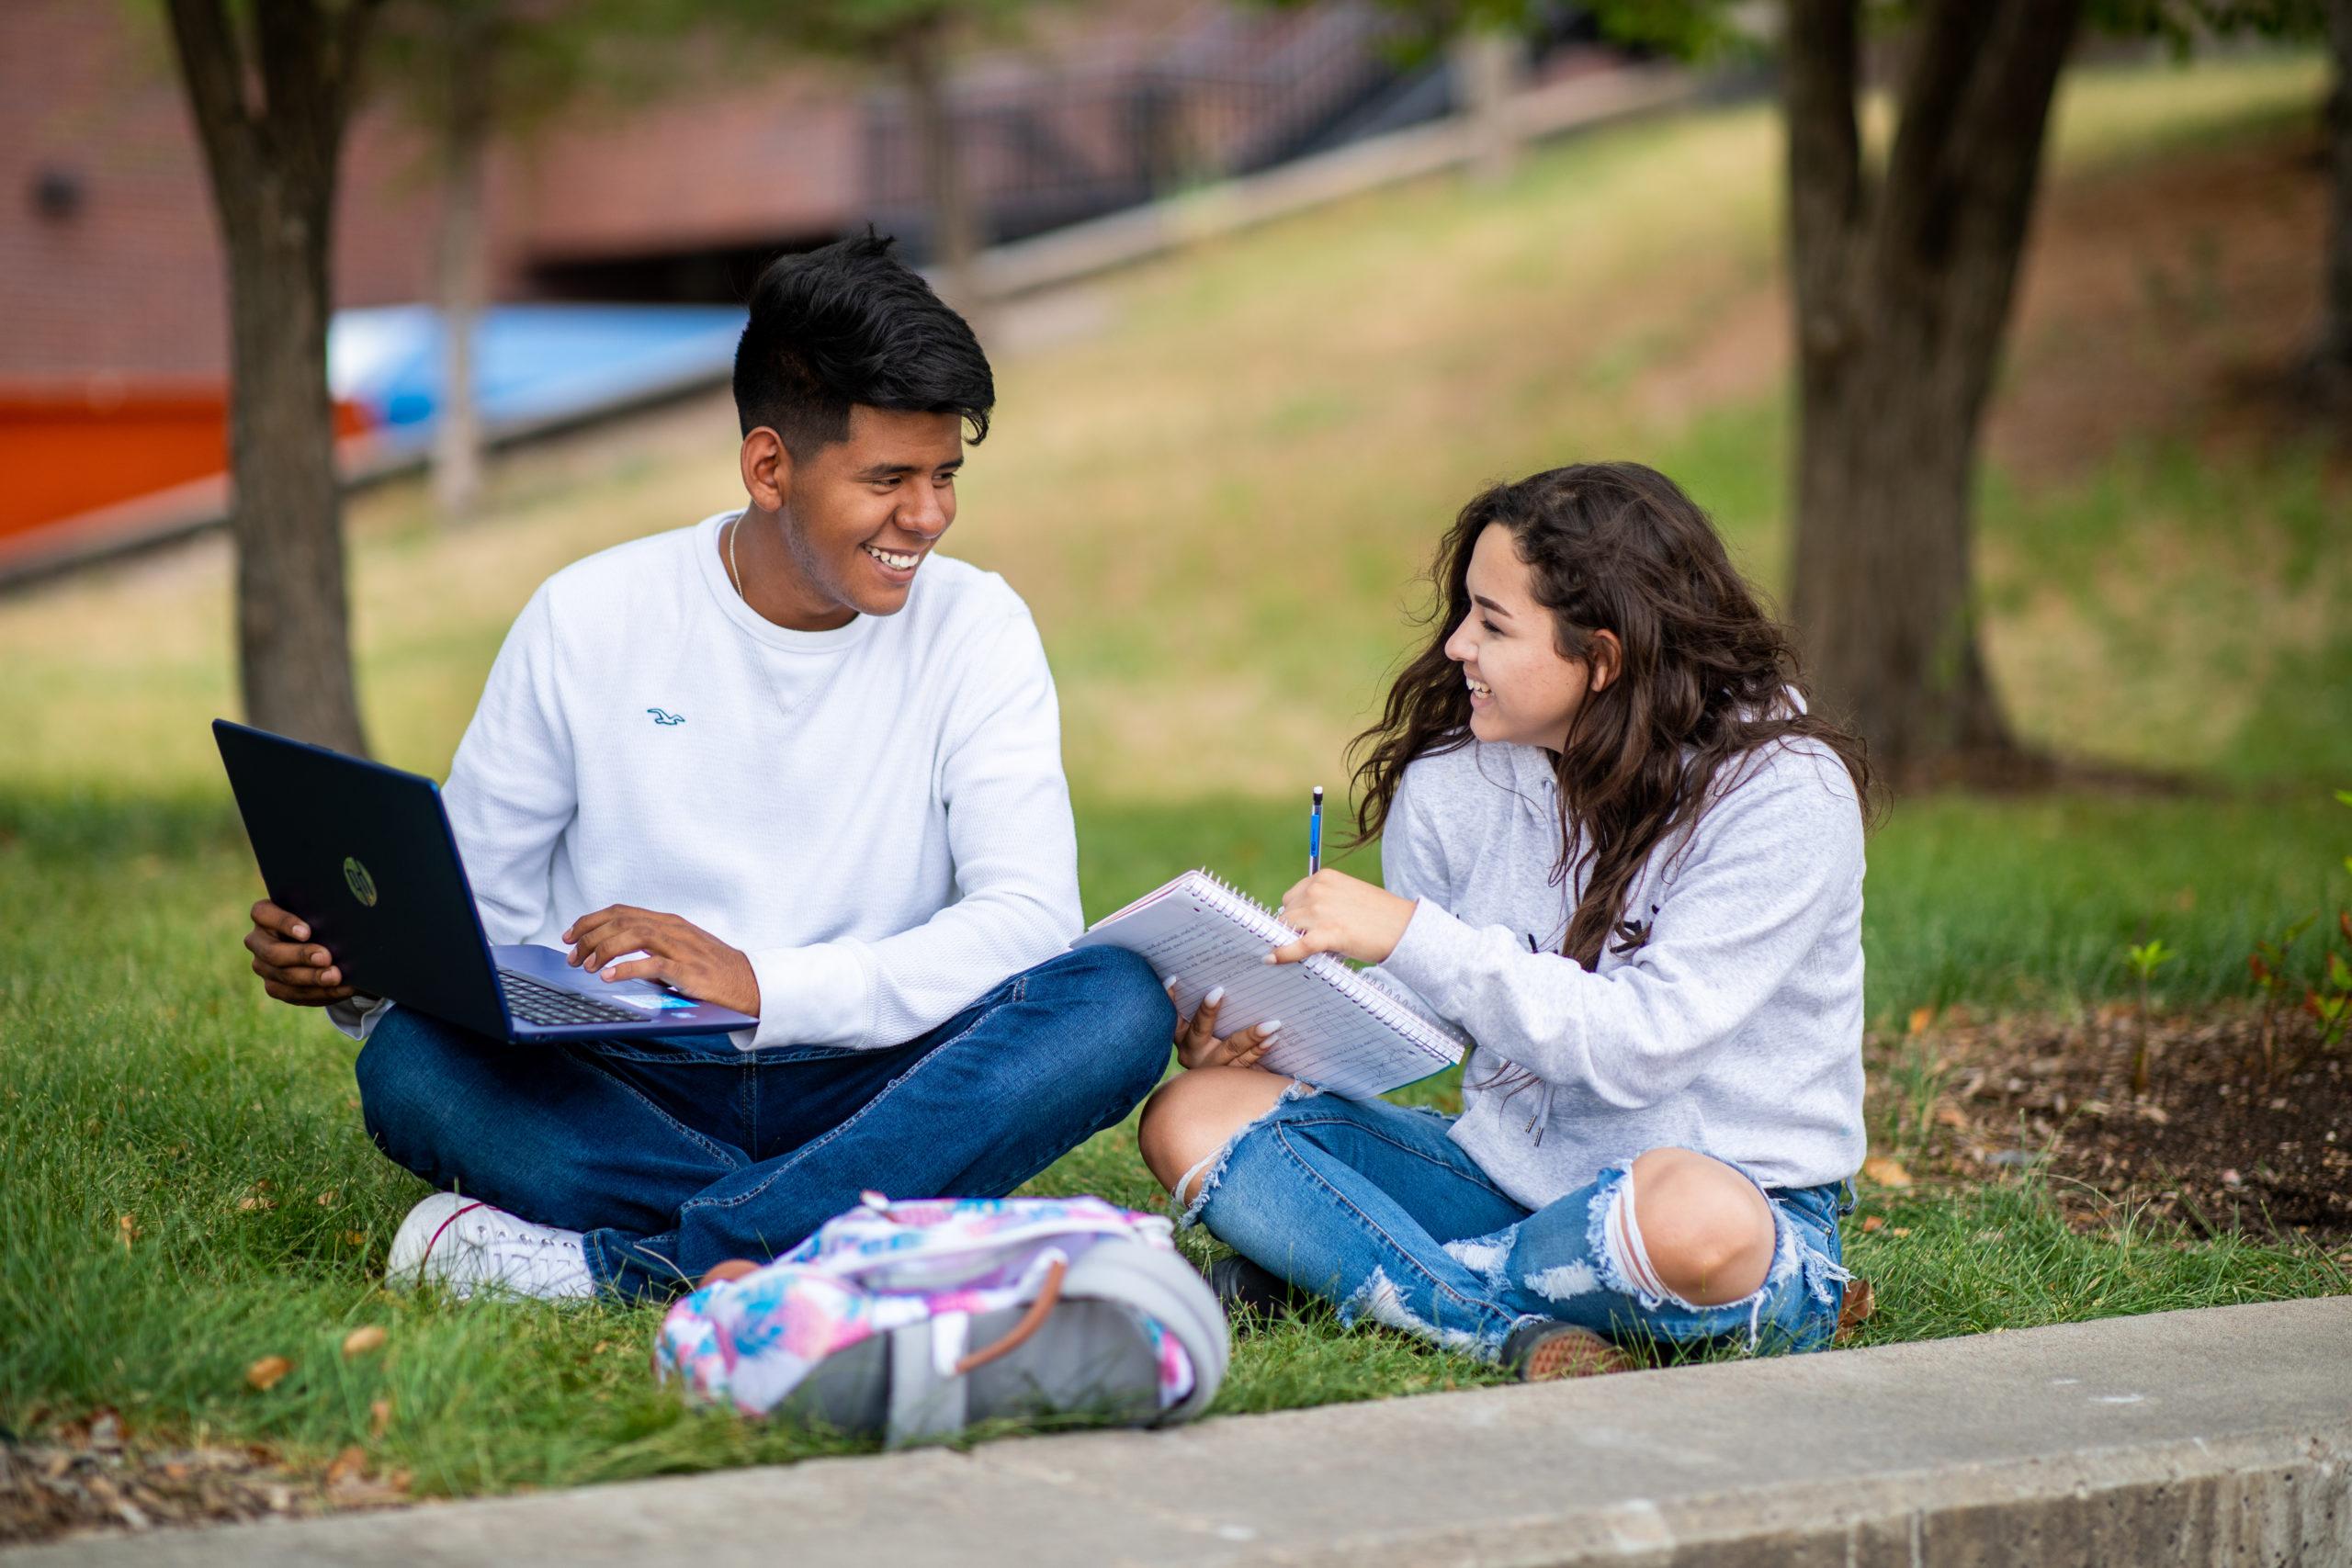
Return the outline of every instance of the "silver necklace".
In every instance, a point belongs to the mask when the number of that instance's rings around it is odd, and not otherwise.
[[[743,592],[735,554],[736,540],[742,519],[740,514],[726,525],[725,562],[732,587],[748,608],[748,598]],[[792,709],[775,682],[775,676],[763,659],[754,651],[752,661],[757,666],[779,713],[787,713]]]

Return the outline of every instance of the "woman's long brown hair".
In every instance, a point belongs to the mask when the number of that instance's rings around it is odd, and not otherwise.
[[[1860,739],[1787,699],[1805,691],[1790,632],[1768,615],[1730,560],[1707,515],[1667,477],[1641,464],[1608,463],[1560,468],[1483,491],[1464,509],[1436,554],[1428,643],[1396,679],[1379,722],[1354,739],[1358,844],[1380,834],[1409,762],[1471,744],[1469,695],[1461,668],[1444,654],[1444,642],[1473,609],[1465,579],[1476,540],[1490,525],[1509,529],[1517,556],[1531,569],[1534,599],[1553,615],[1555,649],[1566,659],[1589,660],[1597,631],[1613,632],[1623,650],[1617,677],[1584,699],[1554,761],[1563,844],[1553,880],[1568,886],[1580,866],[1589,870],[1558,951],[1590,970],[1613,934],[1639,945],[1647,928],[1627,919],[1624,905],[1640,870],[1657,848],[1686,830],[1772,746],[1800,738],[1821,743],[1847,767],[1867,815],[1872,800],[1871,772]]]

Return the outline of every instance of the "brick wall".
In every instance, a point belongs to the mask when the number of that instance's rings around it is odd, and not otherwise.
[[[209,191],[158,6],[113,0],[0,0],[0,384],[101,378],[218,381],[226,371],[225,280]],[[589,103],[492,155],[487,223],[494,298],[530,298],[536,267],[735,250],[755,257],[772,244],[851,230],[865,213],[867,102],[888,80],[832,62],[794,62],[786,52],[710,44],[673,68],[668,91],[644,103]],[[1094,0],[1088,7],[1042,8],[1029,36],[991,46],[958,71],[970,89],[1129,67],[1207,50],[1225,59],[1285,35],[1298,21],[1224,0]],[[364,106],[346,140],[334,257],[335,302],[350,306],[429,299],[437,202],[417,134],[391,105]],[[45,181],[70,194],[66,211],[42,209]]]
[[[114,375],[139,380],[219,379],[226,371],[225,276],[202,158],[159,17],[116,0],[0,0],[0,380],[38,382]],[[770,179],[741,165],[746,151],[758,157],[762,135],[802,148],[808,168],[831,170],[846,131],[821,140],[763,130],[758,117],[777,117],[745,87],[744,97],[712,116],[683,98],[656,106],[643,127],[608,105],[493,154],[488,180],[489,235],[493,295],[513,299],[530,294],[529,262],[544,228],[557,250],[649,248],[657,236],[686,242],[739,229],[753,235],[819,190],[828,215],[840,209],[842,175]],[[345,148],[334,263],[337,305],[385,304],[430,297],[437,199],[418,134],[390,105],[377,104],[356,116]],[[43,211],[44,178],[73,191],[70,211]]]

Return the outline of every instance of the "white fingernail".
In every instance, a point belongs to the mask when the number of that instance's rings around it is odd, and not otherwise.
[[[1212,1006],[1220,1004],[1226,994],[1224,987],[1219,986],[1208,992],[1202,1001],[1204,1006]]]
[[[1279,961],[1276,953],[1271,952],[1261,959],[1261,964],[1271,965],[1275,964]]]
[[[1179,984],[1179,977],[1171,976],[1163,982],[1164,989],[1172,994],[1177,990]]]
[[[1272,1020],[1265,1022],[1260,1026],[1259,1032],[1261,1037],[1270,1037],[1282,1027],[1282,1021],[1278,1020]]]

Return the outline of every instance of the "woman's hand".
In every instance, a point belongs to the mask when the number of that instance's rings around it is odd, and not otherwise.
[[[1253,1067],[1271,1044],[1281,1026],[1281,1020],[1269,1020],[1252,1028],[1221,1039],[1216,1035],[1216,1016],[1225,994],[1222,987],[1211,990],[1190,1020],[1180,1018],[1172,1036],[1181,1066],[1187,1070],[1205,1066]]]
[[[1324,869],[1294,886],[1283,897],[1277,917],[1301,935],[1297,940],[1272,951],[1266,963],[1295,963],[1318,952],[1333,952],[1360,963],[1385,963],[1410,923],[1416,903],[1335,870]]]
[[[576,944],[568,960],[574,967],[594,967],[607,983],[638,978],[655,979],[687,996],[752,1016],[759,1015],[760,993],[756,976],[746,955],[678,916],[615,904],[579,919],[560,938]],[[626,962],[613,962],[618,955],[641,951],[646,956]]]

